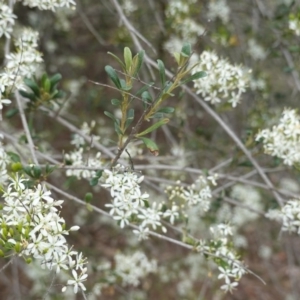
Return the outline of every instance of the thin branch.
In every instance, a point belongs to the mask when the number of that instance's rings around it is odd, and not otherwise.
[[[83,11],[82,6],[80,2],[81,1],[76,1],[77,6],[77,10],[79,13],[79,15],[85,25],[90,32],[96,39],[99,43],[100,44],[104,46],[108,44],[106,42],[99,34],[99,30],[97,31]]]
[[[34,164],[38,165],[39,164],[35,154],[35,147],[33,143],[33,142],[28,125],[22,103],[21,102],[21,97],[18,91],[15,92],[15,96],[17,103],[17,104],[21,119],[24,131],[25,131],[26,137],[31,155],[33,160]]]

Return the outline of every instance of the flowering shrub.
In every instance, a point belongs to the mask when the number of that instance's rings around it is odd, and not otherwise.
[[[294,1],[239,1],[211,0],[203,2],[194,0],[142,1],[130,0],[112,0],[96,4],[91,0],[77,4],[72,0],[24,0],[19,2],[5,1],[0,4],[0,35],[3,61],[0,73],[0,219],[1,297],[6,299],[78,299],[197,299],[258,299],[267,295],[273,299],[299,299],[293,275],[297,271],[295,250],[299,233],[299,116],[295,106],[300,91],[299,68],[299,4]],[[274,157],[267,160],[265,154]]]

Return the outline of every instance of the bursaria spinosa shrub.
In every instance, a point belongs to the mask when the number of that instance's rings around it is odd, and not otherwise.
[[[1,297],[21,299],[163,299],[260,299],[266,295],[271,299],[299,299],[293,276],[297,269],[296,248],[300,231],[299,168],[300,154],[300,118],[297,106],[300,90],[299,60],[300,6],[296,1],[267,1],[185,0],[151,1],[120,0],[77,2],[70,0],[5,1],[0,3],[0,45],[2,56],[0,75],[0,266],[4,280],[0,282]],[[279,272],[274,272],[274,260]]]

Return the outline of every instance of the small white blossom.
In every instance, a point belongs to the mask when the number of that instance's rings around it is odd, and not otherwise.
[[[208,19],[213,20],[219,18],[223,21],[221,22],[225,23],[225,24],[229,22],[230,13],[230,9],[228,5],[226,0],[210,0],[210,1],[208,5],[208,13],[207,15]]]
[[[197,94],[199,94],[203,97],[205,101],[209,101],[213,104],[217,104],[226,101],[234,107],[239,103],[242,95],[246,90],[249,83],[249,77],[246,71],[240,66],[230,64],[227,59],[219,58],[214,52],[204,51],[200,56],[199,63],[192,71],[193,74],[199,71],[204,71],[208,75],[194,81],[194,86]]]
[[[300,20],[299,16],[296,16],[292,14],[289,17],[289,29],[294,32],[297,36],[300,36]]]
[[[286,164],[290,166],[296,163],[300,163],[300,117],[295,110],[291,109],[285,109],[282,115],[278,125],[273,127],[272,129],[265,129],[258,133],[255,140],[262,140],[265,153],[272,156],[276,156],[282,159],[284,164]]]
[[[4,36],[3,35],[7,38],[9,38],[12,31],[13,26],[17,17],[18,16],[14,15],[12,10],[10,7],[3,3],[0,3],[0,37]]]
[[[157,271],[157,262],[154,260],[148,260],[145,254],[140,251],[138,251],[131,255],[127,255],[119,254],[115,255],[115,261],[116,265],[115,270],[116,274],[121,277],[123,286],[130,285],[137,286],[142,278],[146,276],[150,273],[153,273]]]

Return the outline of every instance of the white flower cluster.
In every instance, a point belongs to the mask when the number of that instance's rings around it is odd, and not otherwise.
[[[248,40],[248,52],[251,57],[255,60],[263,60],[265,59],[267,54],[265,50],[262,46],[258,44],[256,40],[252,38]]]
[[[126,15],[129,15],[138,9],[138,7],[134,1],[132,0],[124,0],[122,4],[122,7]]]
[[[263,207],[261,200],[261,196],[257,189],[256,189],[251,186],[244,185],[240,184],[236,184],[232,189],[230,196],[234,199],[238,200],[241,205],[245,205],[250,207],[255,210],[262,211]],[[229,209],[229,213],[225,213],[226,208],[229,208],[229,204],[224,204],[218,214],[221,218],[222,216],[223,221],[229,221],[236,226],[240,227],[258,218],[259,216],[258,214],[243,207],[239,206],[234,206],[231,210]]]
[[[190,18],[189,14],[190,10],[190,6],[196,2],[196,0],[190,0],[186,1],[178,0],[171,0],[168,4],[166,11],[167,17],[172,19],[171,25],[173,30],[175,31],[176,35],[172,35],[169,39],[164,45],[165,49],[172,53],[176,50],[180,51],[184,42],[188,42],[194,45],[197,41],[198,36],[202,35],[205,31],[204,27],[199,24]],[[180,37],[182,38],[178,38],[178,34]]]
[[[172,0],[168,2],[168,5],[166,11],[166,15],[169,17],[175,17],[181,14],[188,14],[190,9],[190,5],[196,3],[196,0],[189,0],[185,1],[181,0]]]
[[[225,24],[229,22],[230,13],[230,9],[228,5],[226,0],[210,0],[209,4],[208,5],[208,11],[207,16],[209,19],[214,21],[215,20],[219,17],[222,21]]]
[[[140,283],[140,279],[144,278],[150,273],[155,273],[157,270],[157,264],[156,260],[148,260],[147,256],[141,251],[138,251],[131,255],[117,254],[114,256],[115,262],[115,272],[117,276],[121,277],[123,286],[129,285],[138,286]]]
[[[68,163],[72,165],[72,168],[66,170],[66,176],[75,176],[79,179],[83,178],[90,179],[96,176],[96,170],[103,167],[100,159],[101,153],[97,152],[94,158],[90,152],[90,147],[87,147],[86,143],[83,137],[77,133],[75,133],[71,142],[77,149],[69,153],[65,154],[65,159]],[[81,133],[87,136],[91,136],[93,141],[97,141],[101,138],[99,136],[91,135],[91,131],[96,125],[95,121],[92,121],[90,126],[85,121],[80,129]]]
[[[202,211],[205,212],[209,210],[212,196],[212,193],[210,185],[216,185],[216,181],[217,175],[212,176],[204,177],[206,176],[200,176],[192,185],[185,187],[179,185],[179,186],[175,188],[171,186],[166,188],[166,193],[169,194],[169,200],[173,200],[177,197],[184,200],[185,204],[189,207],[194,206],[200,206]],[[174,204],[172,205],[177,207]]]
[[[296,163],[300,163],[300,117],[294,109],[285,109],[280,120],[278,125],[273,127],[272,129],[265,129],[258,133],[256,137],[256,141],[262,139],[265,154],[278,157],[282,159],[284,164],[286,164],[290,166]]]
[[[300,235],[300,200],[298,199],[292,199],[294,200],[290,200],[282,207],[281,212],[279,215],[281,217],[282,225],[282,230],[284,231],[295,232]]]
[[[230,64],[227,59],[223,59],[218,57],[214,51],[204,51],[200,56],[200,62],[192,71],[193,74],[199,71],[205,71],[208,75],[205,77],[200,79],[194,80],[194,85],[197,94],[199,94],[203,97],[205,101],[208,101],[214,104],[220,103],[227,100],[234,108],[239,102],[242,94],[245,92],[249,82],[249,76],[245,70],[240,66]]]
[[[2,2],[1,4],[0,2],[0,37],[4,36],[3,35],[7,38],[9,38],[12,32],[15,21],[14,19],[18,18],[16,17],[18,16],[14,15],[12,9],[8,6]]]
[[[166,233],[166,228],[162,226],[161,219],[163,217],[175,218],[178,214],[174,208],[162,212],[162,205],[154,202],[150,208],[148,202],[149,194],[140,192],[140,184],[143,180],[145,176],[138,176],[135,172],[123,170],[120,166],[116,166],[112,171],[108,170],[104,170],[102,177],[103,182],[102,186],[106,188],[110,188],[110,193],[113,198],[112,203],[104,205],[110,209],[110,215],[120,223],[120,227],[122,228],[126,225],[128,225],[130,221],[134,219],[135,221],[140,220],[139,228],[133,231],[139,238],[139,240],[147,239],[149,234],[150,227],[155,230],[160,227]]]
[[[70,153],[65,154],[65,160],[72,164],[72,168],[66,170],[66,175],[69,176],[74,176],[78,179],[84,178],[85,179],[91,179],[96,176],[96,170],[103,168],[102,164],[100,160],[101,153],[99,152],[93,157],[86,155],[83,154],[84,150],[85,149],[81,148],[77,150],[75,150]]]
[[[42,61],[42,57],[41,53],[36,50],[38,38],[38,33],[27,28],[22,31],[17,39],[16,38],[15,45],[18,51],[8,54],[6,57],[6,66],[4,70],[0,73],[0,111],[3,109],[2,104],[8,104],[12,102],[8,99],[3,99],[2,96],[3,93],[10,93],[16,89],[25,89],[25,86],[22,80],[26,77],[32,77],[35,73],[39,65]]]
[[[289,29],[293,31],[297,36],[300,36],[300,17],[298,16],[291,15],[289,18]]]
[[[7,249],[12,249],[21,256],[26,257],[29,262],[33,258],[40,261],[42,267],[51,270],[55,270],[57,274],[62,270],[71,271],[74,278],[67,281],[66,285],[74,287],[74,292],[77,293],[78,289],[86,290],[82,282],[86,280],[87,276],[86,271],[87,260],[79,253],[68,246],[65,236],[69,234],[69,231],[75,231],[80,228],[76,225],[67,230],[65,228],[65,220],[60,215],[60,209],[64,200],[55,200],[51,197],[51,193],[42,183],[31,189],[26,187],[26,179],[19,178],[17,174],[14,178],[10,178],[11,181],[6,190],[3,191],[3,205],[0,212],[0,229],[2,253]]]
[[[58,8],[64,7],[71,8],[69,7],[73,8],[76,6],[76,2],[73,0],[24,0],[22,1],[23,5],[29,6],[31,8],[37,7],[38,9],[43,10],[50,10],[54,11]]]
[[[214,238],[208,242],[201,240],[197,249],[200,253],[209,254],[210,253],[214,257],[218,257],[222,262],[218,268],[220,272],[218,279],[224,279],[226,283],[220,287],[226,292],[230,292],[238,286],[238,282],[243,275],[247,273],[246,270],[235,251],[231,249],[230,245],[231,243],[230,239],[227,237],[232,235],[232,228],[227,224],[219,224],[214,227],[211,227],[210,230]]]

